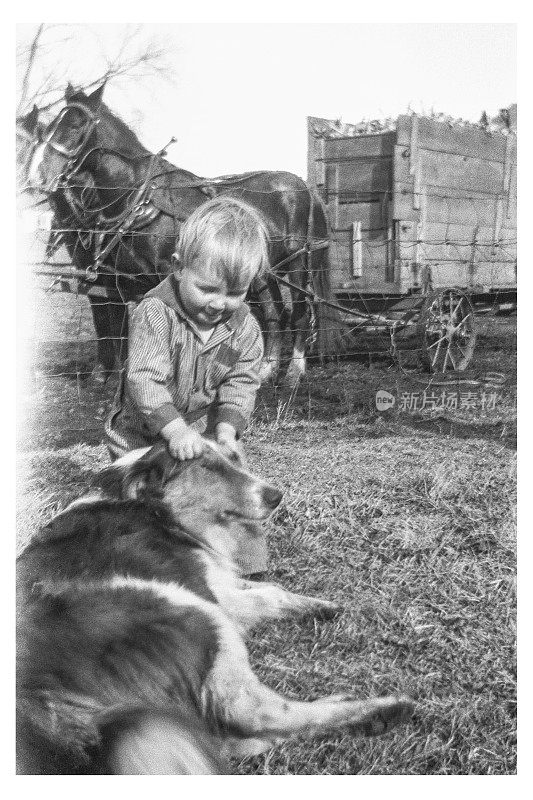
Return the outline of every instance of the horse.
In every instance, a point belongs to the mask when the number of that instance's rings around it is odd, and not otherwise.
[[[21,192],[28,189],[27,180],[31,161],[35,147],[39,140],[43,125],[39,122],[39,110],[35,103],[32,109],[27,115],[20,116],[16,118],[16,183],[18,188]]]
[[[250,299],[258,304],[265,340],[265,355],[261,370],[261,381],[275,380],[280,370],[283,336],[290,329],[293,335],[291,360],[286,379],[292,386],[296,384],[306,369],[305,348],[309,336],[311,308],[308,298],[319,299],[315,306],[317,350],[321,356],[334,352],[338,342],[334,322],[339,319],[336,311],[326,307],[333,299],[329,270],[327,217],[321,199],[297,176],[287,172],[262,171],[204,179],[174,165],[164,159],[165,151],[154,155],[142,145],[135,133],[103,103],[104,83],[90,94],[67,87],[64,106],[43,132],[42,141],[35,149],[29,171],[30,184],[52,194],[86,188],[84,181],[90,180],[98,193],[99,213],[90,220],[96,243],[91,255],[96,257],[87,274],[97,283],[111,283],[123,301],[136,300],[173,270],[172,258],[181,225],[193,210],[209,198],[221,194],[242,198],[259,212],[268,231],[270,270],[252,285]],[[76,225],[82,230],[89,230],[81,212]]]
[[[43,132],[46,127],[40,119],[39,110],[35,104],[28,114],[18,117],[16,121],[16,153],[17,185],[21,193],[29,192],[36,196],[35,205],[46,202],[53,214],[52,226],[45,250],[45,257],[50,259],[60,247],[64,245],[74,266],[82,272],[91,267],[95,259],[95,250],[90,229],[100,209],[93,178],[87,171],[80,171],[78,186],[59,188],[55,191],[43,193],[42,188],[31,183],[29,179],[31,164],[35,151],[42,143]],[[112,277],[104,274],[96,287],[87,290],[97,341],[97,361],[92,371],[94,382],[104,382],[115,367],[120,364],[127,328],[126,306],[121,298],[115,296]]]

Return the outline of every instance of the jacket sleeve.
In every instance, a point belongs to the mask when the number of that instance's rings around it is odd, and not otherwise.
[[[225,376],[217,391],[217,405],[215,423],[226,422],[235,427],[238,437],[242,434],[248,423],[254,408],[256,393],[260,386],[259,371],[263,353],[263,339],[258,323],[252,314],[248,314],[242,329],[238,336],[236,347],[240,352],[239,358]]]
[[[171,320],[170,311],[160,299],[149,298],[142,301],[133,313],[130,326],[128,363],[126,375],[126,386],[129,395],[145,419],[152,434],[157,435],[164,426],[174,419],[182,416],[173,404],[172,397],[167,387],[173,378],[174,366],[170,346]]]

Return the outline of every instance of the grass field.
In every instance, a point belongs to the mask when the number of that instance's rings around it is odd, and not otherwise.
[[[376,390],[425,389],[423,376],[405,376],[385,359],[374,363],[352,362],[314,366],[297,392],[262,391],[246,442],[251,467],[285,491],[284,504],[270,523],[271,578],[289,589],[323,596],[341,603],[346,611],[332,623],[286,622],[265,626],[251,636],[250,649],[255,670],[266,684],[296,699],[310,699],[330,693],[373,694],[408,691],[418,699],[412,724],[378,739],[356,739],[336,732],[310,741],[299,739],[235,766],[239,774],[512,774],[516,771],[515,610],[515,465],[516,428],[515,397],[515,319],[483,317],[475,370],[498,370],[507,377],[493,409],[377,413],[373,400]],[[26,423],[20,429],[19,541],[22,545],[35,529],[86,488],[89,477],[108,461],[100,432],[113,387],[93,388],[73,374],[52,378],[50,373],[75,373],[92,358],[91,344],[70,339],[70,343],[40,342],[35,358],[34,380],[23,399]]]

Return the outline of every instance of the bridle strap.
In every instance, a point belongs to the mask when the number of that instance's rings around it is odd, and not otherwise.
[[[36,140],[36,135],[31,133],[22,127],[17,127],[16,132],[16,136],[29,142],[33,144]]]
[[[57,152],[72,160],[76,159],[84,147],[100,120],[97,116],[92,113],[84,104],[76,102],[72,102],[66,104],[56,118],[50,125],[43,138],[43,142]],[[52,140],[65,113],[71,109],[76,109],[82,112],[86,117],[86,128],[80,141],[76,147],[70,149]]]

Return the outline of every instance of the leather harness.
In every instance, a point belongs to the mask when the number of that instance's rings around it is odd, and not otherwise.
[[[105,259],[126,233],[140,230],[152,223],[162,213],[182,222],[186,220],[176,216],[171,204],[168,210],[163,203],[155,203],[153,197],[156,186],[153,180],[165,173],[153,174],[159,158],[166,154],[166,148],[176,140],[172,138],[162,150],[152,155],[145,177],[127,208],[114,218],[107,218],[102,211],[96,212],[94,225],[96,229],[112,223],[113,227],[95,231],[88,236],[94,236],[95,260],[85,271],[77,270],[77,277],[83,276],[86,281],[93,283],[97,280],[100,272],[126,277],[131,277],[126,273],[121,273],[105,264]],[[83,103],[69,102],[49,127],[44,140],[50,147],[68,158],[66,169],[58,178],[58,187],[67,188],[71,177],[80,171],[89,154],[101,148],[93,148],[79,158],[100,120]],[[310,199],[307,232],[307,240],[303,246],[268,269],[267,273],[281,283],[317,301],[321,301],[314,292],[297,285],[279,275],[277,271],[302,255],[306,254],[309,268],[311,252],[327,248],[330,244],[327,239],[312,241],[314,203],[312,190],[308,189]],[[71,150],[52,139],[65,113],[73,108],[79,110],[87,117],[87,125],[78,144]],[[200,180],[187,183],[184,188],[199,188],[210,198],[217,194],[217,185],[225,186],[245,180],[264,171],[234,175],[229,175],[207,181]],[[75,206],[71,201],[72,212],[80,219]],[[55,250],[59,247],[61,239],[54,241]]]

